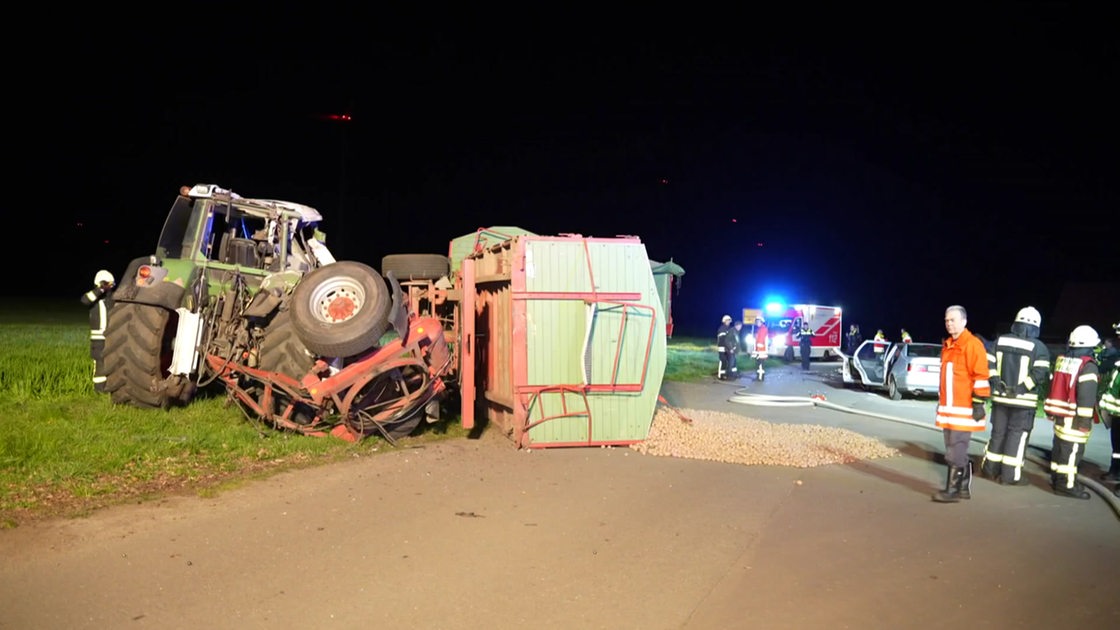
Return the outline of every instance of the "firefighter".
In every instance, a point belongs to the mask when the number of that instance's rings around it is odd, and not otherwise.
[[[1044,404],[1044,411],[1054,424],[1054,434],[1050,462],[1052,488],[1057,495],[1089,500],[1091,494],[1076,480],[1079,466],[1094,423],[1099,381],[1099,368],[1093,356],[1093,349],[1101,341],[1093,327],[1082,325],[1076,327],[1069,335],[1066,352],[1058,357],[1054,364],[1051,388]]]
[[[1051,367],[1049,350],[1039,339],[1041,316],[1035,307],[1028,306],[1019,310],[1009,333],[999,336],[988,356],[989,380],[991,392],[991,436],[986,446],[981,468],[981,476],[1008,485],[1025,485],[1029,482],[1023,474],[1023,464],[1039,400],[1038,393],[1049,380]]]
[[[954,305],[945,310],[945,325],[949,335],[943,342],[941,353],[941,370],[939,386],[939,401],[936,414],[936,426],[942,428],[946,450],[945,457],[948,469],[945,488],[932,496],[934,501],[946,503],[970,498],[971,463],[968,457],[968,449],[972,433],[985,430],[985,403],[990,394],[988,375],[987,354],[981,341],[966,328],[967,314],[962,306]]]
[[[763,317],[756,318],[755,329],[755,346],[752,357],[757,361],[757,373],[759,381],[763,381],[765,373],[764,362],[768,357],[768,343],[769,339],[768,332],[768,328]]]
[[[887,340],[882,330],[879,328],[874,336],[874,343],[873,350],[878,355],[882,355],[887,347]]]
[[[798,332],[799,349],[801,361],[801,366],[803,371],[809,371],[811,358],[812,342],[814,334],[810,327],[808,322],[803,322],[801,328]]]
[[[1112,360],[1111,364],[1107,364],[1102,361],[1099,366],[1102,371],[1111,370],[1108,379],[1101,382],[1106,383],[1101,390],[1101,394],[1098,406],[1100,412],[1101,420],[1110,431],[1111,449],[1111,457],[1109,470],[1102,477],[1102,481],[1115,482],[1120,482],[1120,425],[1120,370],[1120,356]],[[1116,323],[1113,327],[1116,334],[1120,337],[1120,323]],[[1120,497],[1120,485],[1113,491]]]
[[[723,315],[720,327],[717,329],[716,342],[719,354],[719,365],[717,375],[718,380],[728,380],[730,376],[732,358],[728,350],[731,342],[730,337],[736,337],[737,333],[732,325],[732,317],[729,315]],[[735,347],[738,345],[736,340]]]
[[[905,328],[901,328],[901,339],[902,343],[910,343],[913,341],[911,336]]]
[[[115,279],[109,271],[102,269],[95,274],[94,283],[94,288],[81,295],[81,303],[90,308],[89,316],[90,330],[90,355],[93,361],[93,373],[92,380],[95,391],[105,392],[106,376],[104,372],[103,355],[105,340],[105,333],[109,311],[112,307],[113,301],[111,292],[115,284]]]

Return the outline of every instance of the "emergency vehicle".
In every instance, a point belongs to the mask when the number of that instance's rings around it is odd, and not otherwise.
[[[803,322],[808,322],[810,328],[814,333],[811,350],[811,358],[828,359],[841,356],[842,333],[842,307],[810,304],[792,304],[788,305],[770,305],[765,309],[743,308],[744,331],[747,348],[754,348],[754,332],[756,319],[762,317],[767,324],[769,341],[769,354],[781,356],[787,361],[793,361],[800,358],[800,350],[796,335],[801,328]]]

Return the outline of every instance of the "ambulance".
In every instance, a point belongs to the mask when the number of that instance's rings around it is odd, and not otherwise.
[[[781,356],[788,362],[800,358],[800,346],[797,335],[803,322],[807,322],[814,333],[810,357],[818,359],[840,358],[843,335],[841,307],[810,304],[769,304],[765,309],[743,308],[744,334],[747,348],[754,348],[755,321],[759,317],[764,318],[768,328],[768,347],[770,356]]]

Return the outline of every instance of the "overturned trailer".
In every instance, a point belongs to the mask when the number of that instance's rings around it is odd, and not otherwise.
[[[645,247],[637,236],[589,237],[573,234],[542,236],[514,227],[485,228],[452,240],[444,263],[449,273],[437,277],[441,260],[427,255],[390,255],[383,260],[382,273],[394,272],[408,296],[409,307],[415,317],[435,317],[442,321],[455,368],[452,376],[459,394],[463,427],[472,428],[488,424],[501,430],[520,448],[536,448],[634,444],[648,437],[665,369],[668,316]]]

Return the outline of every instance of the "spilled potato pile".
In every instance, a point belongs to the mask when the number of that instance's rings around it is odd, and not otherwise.
[[[725,412],[682,409],[674,411],[659,405],[647,439],[629,447],[644,454],[695,459],[750,465],[771,465],[803,468],[898,456],[899,452],[874,439],[846,429],[814,425],[778,424]]]

